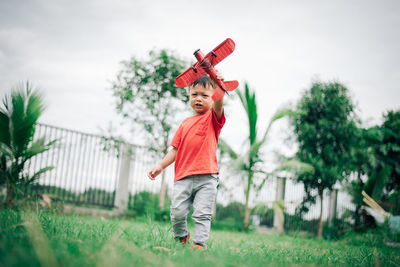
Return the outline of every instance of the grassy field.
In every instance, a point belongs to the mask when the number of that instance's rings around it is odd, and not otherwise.
[[[149,221],[141,222],[132,220],[112,218],[108,219],[74,215],[62,215],[39,211],[31,212],[19,212],[7,210],[0,210],[0,266],[188,266],[264,266],[268,265],[277,266],[329,265],[340,266],[400,266],[400,248],[387,247],[379,236],[369,233],[362,235],[351,235],[339,241],[327,241],[295,236],[262,235],[255,233],[241,233],[212,230],[207,252],[194,251],[173,241],[170,224]]]

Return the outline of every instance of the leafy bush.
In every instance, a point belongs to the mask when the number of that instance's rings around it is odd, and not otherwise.
[[[260,217],[260,225],[268,226],[269,227],[273,227],[274,215],[274,210],[268,207],[267,205],[263,204],[260,203],[254,207],[251,214],[254,215],[259,215]]]
[[[318,228],[318,219],[308,220],[303,219],[300,215],[296,214],[292,215],[285,213],[284,214],[285,218],[284,223],[284,227],[285,231],[289,232],[294,231],[305,231],[315,233]]]
[[[160,210],[158,206],[159,196],[160,195],[156,194],[143,191],[145,192],[140,192],[134,195],[130,195],[128,207],[128,211],[129,209],[134,217],[146,216],[156,220],[165,221],[170,221],[170,214],[169,209],[171,202],[168,197],[165,202],[164,207]]]
[[[225,206],[218,204],[216,206],[216,216],[215,220],[212,225],[213,229],[234,230],[240,231],[244,230],[243,224],[243,220],[244,204],[237,202],[232,202]]]
[[[36,90],[32,89],[31,84],[27,83],[19,88],[14,89],[7,95],[3,99],[3,105],[0,109],[0,186],[5,186],[7,191],[7,206],[11,208],[17,199],[25,197],[26,187],[31,184],[36,180],[44,173],[52,169],[52,166],[48,166],[35,171],[33,174],[27,171],[26,166],[35,156],[48,150],[53,146],[55,140],[49,141],[44,137],[38,138],[34,140],[37,122],[44,110],[44,105],[41,94]]]
[[[211,225],[212,227],[212,229],[222,230],[239,231],[244,231],[243,223],[240,219],[239,221],[231,217],[230,217],[220,220],[213,221]]]

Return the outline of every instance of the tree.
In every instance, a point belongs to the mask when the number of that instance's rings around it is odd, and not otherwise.
[[[376,157],[374,147],[382,141],[382,134],[378,126],[368,128],[356,128],[354,142],[351,147],[351,161],[352,169],[355,175],[355,179],[350,182],[346,187],[347,190],[352,197],[352,201],[356,207],[354,214],[355,224],[355,228],[359,228],[360,224],[359,216],[358,214],[362,206],[364,205],[362,191],[366,191],[370,196],[374,190],[370,185],[373,178],[372,172],[376,163]]]
[[[255,92],[251,92],[247,84],[245,84],[244,93],[238,89],[236,91],[240,99],[242,105],[247,115],[249,126],[249,133],[247,145],[247,152],[240,154],[236,152],[222,139],[219,140],[219,146],[222,151],[230,156],[235,162],[238,171],[244,175],[245,179],[245,203],[243,221],[243,225],[244,229],[248,230],[250,213],[249,200],[252,188],[254,188],[254,178],[256,174],[263,174],[266,180],[269,176],[262,169],[262,161],[260,157],[260,149],[266,141],[268,134],[273,122],[287,115],[291,114],[291,111],[286,109],[280,110],[276,112],[270,121],[264,134],[259,138],[257,138],[257,108]]]
[[[388,111],[384,116],[384,122],[380,128],[382,132],[383,136],[382,145],[377,151],[378,157],[380,157],[382,163],[384,161],[386,166],[389,166],[390,170],[388,172],[388,181],[386,184],[386,188],[387,192],[400,191],[400,110],[396,111]]]
[[[37,90],[33,90],[30,84],[27,82],[24,88],[20,87],[11,91],[10,95],[6,95],[3,99],[3,105],[0,109],[0,185],[5,185],[7,190],[7,206],[11,208],[14,204],[16,197],[24,192],[24,188],[39,178],[41,174],[54,168],[52,167],[45,167],[31,174],[25,169],[27,163],[35,156],[51,148],[55,141],[46,142],[45,136],[33,141],[36,128],[37,122],[44,110],[43,100],[41,95]]]
[[[375,128],[380,131],[379,139],[372,144],[372,146],[374,153],[374,164],[369,174],[369,178],[365,185],[365,189],[374,199],[392,203],[391,204],[391,211],[397,214],[400,213],[400,196],[398,192],[400,191],[400,111],[388,111],[384,116],[384,121],[381,126]]]
[[[323,196],[325,190],[332,190],[335,183],[343,180],[351,171],[351,157],[350,148],[354,141],[355,135],[356,124],[353,104],[348,94],[348,89],[339,83],[335,82],[330,83],[314,82],[309,90],[305,91],[297,105],[297,111],[295,116],[293,116],[293,123],[299,147],[297,156],[301,161],[309,164],[314,167],[314,172],[310,173],[304,173],[298,176],[297,180],[303,183],[305,188],[306,194],[305,199],[309,201],[315,201],[315,196],[311,194],[313,189],[317,190],[321,205],[318,232],[318,237],[322,238],[322,218]]]
[[[130,123],[135,136],[139,136],[144,139],[144,142],[149,151],[154,153],[157,158],[166,154],[168,150],[170,137],[181,119],[181,114],[188,109],[187,105],[188,97],[186,90],[175,86],[174,80],[189,64],[169,51],[163,50],[159,51],[150,51],[148,60],[140,60],[134,57],[127,61],[122,62],[123,67],[118,74],[116,79],[112,85],[113,94],[117,100],[116,109],[118,114],[122,115],[124,121]],[[166,186],[165,183],[165,172],[163,172],[159,206],[163,209],[164,203]]]
[[[364,191],[371,196],[385,208],[390,209],[390,212],[396,215],[400,213],[400,141],[400,111],[388,111],[383,117],[384,120],[381,126],[374,126],[367,129],[358,129],[357,140],[353,147],[353,159],[354,169],[357,174],[357,179],[353,180],[348,186],[348,190],[352,196],[353,202],[356,206],[356,213],[364,204],[361,192]],[[358,216],[356,216],[356,226],[358,226]]]

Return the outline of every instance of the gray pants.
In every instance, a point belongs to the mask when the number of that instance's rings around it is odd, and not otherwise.
[[[171,208],[171,219],[174,235],[177,238],[188,236],[187,223],[187,215],[190,209],[191,205],[193,205],[193,210],[192,218],[195,223],[195,231],[193,239],[193,242],[198,244],[205,245],[209,237],[212,210],[216,195],[218,182],[219,179],[217,174],[207,174],[203,175],[195,175],[184,178],[175,182],[173,188]]]

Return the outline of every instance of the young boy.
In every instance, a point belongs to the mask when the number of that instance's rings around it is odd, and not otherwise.
[[[217,186],[219,181],[216,151],[220,132],[225,122],[225,118],[223,108],[223,98],[214,102],[211,97],[217,85],[206,73],[189,86],[189,101],[195,115],[184,120],[176,132],[171,143],[172,148],[161,161],[148,172],[148,177],[153,180],[159,174],[168,166],[175,161],[175,175],[172,195],[171,214],[171,220],[175,239],[185,244],[189,239],[189,233],[187,229],[186,218],[192,204],[194,209],[192,217],[195,223],[195,230],[192,247],[203,250],[209,237],[212,211],[217,191]],[[223,80],[222,76],[218,73],[218,79]]]

